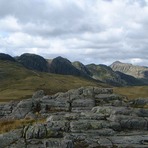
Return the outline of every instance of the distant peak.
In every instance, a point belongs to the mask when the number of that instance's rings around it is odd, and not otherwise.
[[[57,57],[52,60],[53,62],[56,61],[65,62],[72,63],[66,58],[64,58],[60,56]]]
[[[78,61],[75,61],[71,64],[76,65],[82,65],[84,64]]]
[[[24,55],[22,56],[26,55],[24,56],[30,56],[35,55],[37,54],[29,53],[24,53],[20,56]]]
[[[119,61],[116,61],[110,65],[116,65],[129,66],[134,66],[132,64],[128,63],[123,63]]]
[[[59,56],[55,58],[62,58],[63,60],[63,57],[62,56]]]
[[[69,60],[61,56],[59,56],[54,59],[56,59],[67,60]]]
[[[112,63],[114,64],[119,64],[123,63],[119,61],[115,61],[115,62]]]
[[[4,53],[0,53],[0,60],[8,61],[12,61],[15,62],[15,59],[9,55]]]

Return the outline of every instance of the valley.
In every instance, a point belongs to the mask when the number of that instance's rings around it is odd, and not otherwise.
[[[13,63],[8,61],[1,61],[0,64],[1,75],[0,76],[1,81],[0,86],[0,102],[5,102],[13,100],[19,100],[24,99],[31,96],[32,95],[34,91],[42,89],[49,95],[54,94],[58,92],[64,92],[70,89],[78,88],[82,86],[98,86],[102,87],[107,85],[100,83],[94,82],[86,79],[74,76],[66,75],[68,76],[63,75],[46,73],[35,71],[29,70],[25,68],[21,65],[17,63]]]
[[[133,75],[133,73],[130,75],[120,71],[114,71],[110,66],[99,64],[100,65],[93,64],[85,65],[78,61],[72,62],[62,57],[58,57],[54,59],[45,59],[38,55],[28,53],[14,58],[6,54],[0,54],[0,138],[0,147],[16,148],[25,147],[30,148],[34,147],[63,148],[67,147],[72,148],[105,147],[103,148],[114,147],[147,147],[148,136],[147,132],[148,118],[148,101],[147,68],[142,69],[139,67],[141,73],[140,78]],[[114,68],[116,64],[120,62],[114,62]],[[122,70],[127,68],[124,68],[122,63]]]
[[[148,97],[148,85],[143,81],[145,78],[147,83],[147,75],[140,75],[141,79],[134,77],[131,75],[127,75],[127,73],[122,73],[120,69],[125,69],[123,66],[127,66],[126,70],[129,68],[129,64],[122,64],[118,62],[113,63],[110,67],[102,64],[98,65],[92,64],[84,65],[78,61],[72,63],[67,59],[60,57],[58,57],[52,60],[47,60],[42,57],[38,55],[32,54],[24,54],[19,57],[14,58],[9,55],[1,53],[0,56],[0,98],[0,102],[8,102],[12,100],[21,100],[27,98],[31,96],[33,92],[41,89],[45,91],[46,94],[50,95],[54,94],[58,92],[63,92],[84,86],[88,86],[107,87],[113,87],[115,92],[116,93],[121,94],[126,96],[130,99],[142,97]],[[138,67],[141,73],[147,73],[147,67],[142,68]],[[111,68],[112,67],[120,70],[120,72],[113,71]],[[120,64],[122,68],[119,69]],[[141,71],[144,69],[144,72]]]

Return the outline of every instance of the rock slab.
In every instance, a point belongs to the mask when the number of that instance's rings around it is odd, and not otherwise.
[[[72,90],[65,93],[58,93],[52,96],[44,95],[44,91],[39,91],[34,94],[32,98],[18,102],[12,102],[8,104],[4,104],[0,105],[0,121],[6,120],[30,118],[35,119],[36,121],[40,118],[46,118],[46,121],[43,123],[38,123],[30,124],[24,127],[0,135],[0,148],[5,148],[3,147],[12,148],[79,148],[125,148],[127,147],[144,148],[148,147],[148,109],[141,106],[147,106],[147,100],[146,98],[128,101],[126,97],[120,95],[114,94],[112,88],[105,88],[89,87],[83,88]],[[38,113],[41,116],[37,116]]]

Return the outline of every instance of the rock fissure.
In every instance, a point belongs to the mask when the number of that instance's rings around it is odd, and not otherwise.
[[[16,105],[12,106],[12,104],[6,105],[0,105],[0,120],[7,119],[19,119],[30,118],[36,120],[37,122],[33,124],[30,124],[21,129],[22,131],[21,133],[16,130],[0,135],[0,147],[17,148],[23,147],[30,148],[77,148],[88,147],[86,148],[104,147],[108,148],[115,147],[138,147],[143,146],[148,147],[148,109],[145,108],[141,109],[141,104],[145,105],[146,99],[138,100],[132,100],[137,106],[140,102],[140,108],[134,108],[131,102],[129,103],[125,97],[120,95],[114,94],[112,89],[108,88],[86,87],[87,88],[82,88],[71,90],[65,93],[59,93],[52,96],[45,96],[42,91],[36,92],[32,98],[18,102]],[[46,122],[40,124],[37,120],[42,118],[46,118]],[[12,108],[12,112],[7,111]]]

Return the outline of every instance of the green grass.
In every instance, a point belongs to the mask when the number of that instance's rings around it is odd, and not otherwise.
[[[148,98],[148,86],[133,86],[131,87],[116,87],[114,88],[114,92],[120,94],[127,96],[129,100],[130,99],[143,98]]]
[[[66,75],[61,75],[45,73],[37,72],[29,70],[25,68],[21,65],[17,63],[13,62],[4,61],[0,61],[0,102],[5,102],[13,100],[19,100],[31,97],[33,93],[37,90],[42,89],[46,92],[45,93],[50,95],[54,94],[58,92],[64,92],[70,89],[78,88],[84,86],[95,86],[102,87],[106,86],[103,84],[88,80],[83,78]]]

